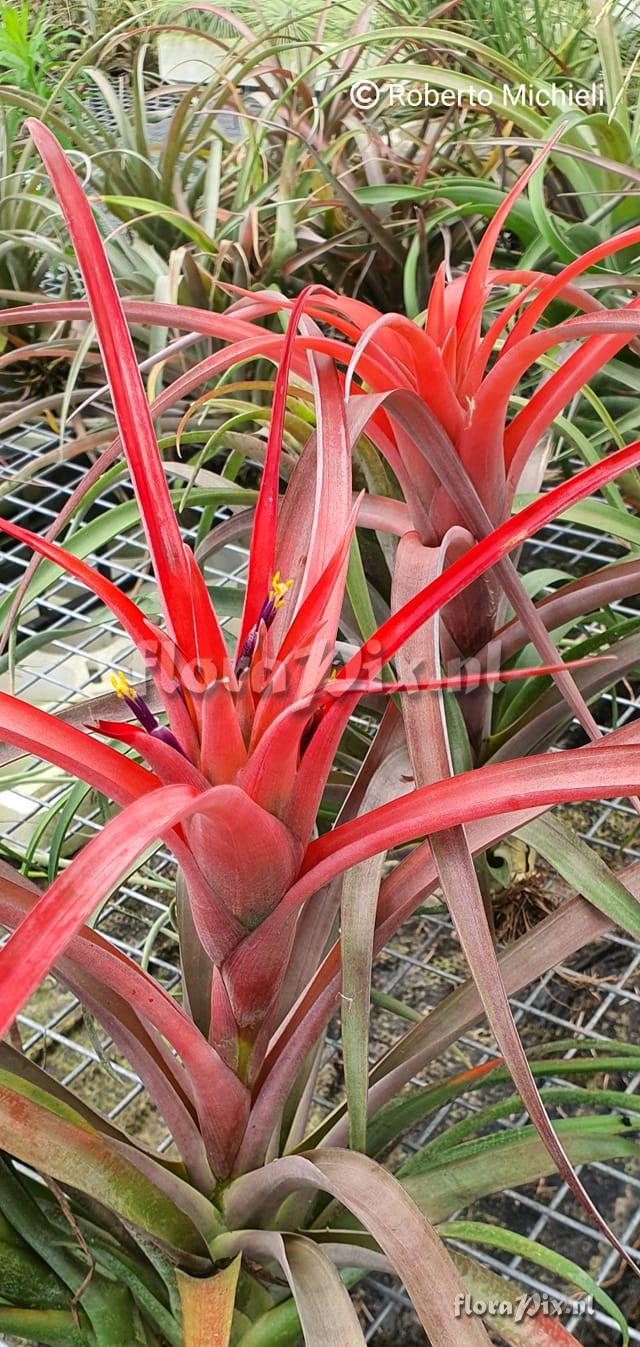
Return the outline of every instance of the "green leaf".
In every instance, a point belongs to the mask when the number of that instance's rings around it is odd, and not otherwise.
[[[58,873],[61,854],[67,832],[78,810],[89,793],[91,788],[83,782],[76,782],[69,792],[59,813],[55,827],[50,842],[47,869],[47,882],[52,883]]]
[[[619,1326],[623,1340],[623,1347],[627,1347],[629,1340],[629,1332],[626,1320],[613,1301],[591,1276],[571,1260],[543,1245],[507,1229],[489,1224],[460,1220],[445,1223],[438,1228],[439,1234],[444,1238],[479,1244],[498,1249],[520,1257],[543,1268],[592,1297]]]
[[[62,1239],[42,1208],[42,1184],[19,1178],[10,1162],[2,1159],[0,1163],[0,1202],[23,1239],[57,1275],[73,1298],[78,1302],[75,1321],[84,1334],[87,1320],[93,1331],[90,1340],[91,1347],[121,1347],[122,1342],[131,1342],[132,1346],[136,1340],[134,1322],[135,1306],[126,1289],[96,1272],[87,1280],[87,1260],[77,1241],[69,1236]],[[68,1226],[65,1220],[63,1229],[67,1235]]]
[[[119,206],[168,222],[193,242],[197,243],[208,255],[218,251],[216,241],[202,229],[189,217],[172,207],[166,206],[150,198],[124,195],[114,195],[106,194],[100,198],[106,205]]]
[[[348,596],[352,606],[361,637],[366,640],[376,631],[379,624],[376,619],[371,600],[370,592],[362,560],[357,534],[354,533],[351,543],[346,584]]]
[[[181,1328],[172,1315],[158,1299],[151,1289],[144,1283],[134,1267],[121,1250],[98,1245],[93,1241],[91,1246],[98,1265],[104,1268],[120,1283],[128,1288],[139,1307],[156,1326],[171,1347],[184,1347]]]
[[[501,1063],[496,1066],[489,1063],[459,1074],[444,1083],[414,1091],[391,1101],[376,1113],[369,1121],[367,1139],[368,1154],[378,1155],[407,1130],[437,1110],[444,1104],[469,1092],[491,1087],[512,1080],[508,1069]],[[561,1051],[579,1049],[585,1045],[578,1040],[562,1040],[546,1046],[559,1055],[529,1061],[534,1078],[556,1075],[577,1076],[598,1074],[605,1071],[636,1071],[640,1065],[640,1053],[637,1049],[626,1054],[623,1044],[609,1043],[603,1045],[607,1051],[601,1056],[562,1058]],[[447,1139],[453,1129],[449,1130],[428,1145],[434,1149]],[[585,1094],[581,1091],[575,1093],[576,1102],[585,1102]],[[501,1116],[509,1110],[499,1104],[496,1116]],[[464,1119],[475,1124],[475,1113],[472,1119]],[[517,1111],[522,1111],[521,1100]]]
[[[418,1154],[396,1175],[429,1220],[437,1224],[484,1196],[502,1191],[507,1173],[510,1186],[517,1187],[537,1180],[555,1172],[553,1163],[533,1127],[529,1125],[463,1144],[429,1162]],[[620,1116],[558,1120],[554,1126],[572,1163],[576,1165],[617,1158],[638,1158],[640,1144],[636,1130],[627,1126]]]
[[[96,1132],[81,1115],[57,1098],[8,1071],[0,1070],[0,1146],[18,1159],[98,1200],[121,1217],[174,1247],[193,1252],[202,1252],[202,1241],[190,1220],[104,1136]]]
[[[630,543],[640,548],[640,518],[596,499],[589,498],[561,513],[557,519],[576,523]],[[513,507],[515,513],[533,501],[541,498],[538,494],[520,493],[515,496]]]
[[[609,117],[598,118],[599,123],[604,122],[611,136],[613,132],[613,118],[625,134],[630,128],[628,105],[625,96],[626,86],[617,34],[611,11],[611,5],[605,0],[592,0],[592,22],[598,44],[604,79]],[[622,162],[631,162],[631,149],[627,135],[624,135],[624,143],[619,147],[622,151],[620,157]]]
[[[444,1132],[431,1140],[421,1149],[420,1156],[433,1158],[451,1150],[470,1137],[478,1134],[495,1122],[522,1113],[522,1102],[518,1095],[511,1095],[454,1124]],[[565,1085],[561,1086],[552,1085],[540,1090],[540,1095],[545,1104],[552,1105],[618,1109],[625,1114],[638,1111],[633,1104],[633,1097],[622,1091],[595,1089]],[[596,1063],[591,1068],[596,1070]]]
[[[70,1294],[55,1275],[38,1256],[25,1247],[20,1247],[0,1241],[0,1298],[25,1308],[44,1309],[68,1309]]]
[[[640,939],[640,902],[609,868],[601,857],[562,823],[557,817],[547,816],[535,820],[515,833],[557,869],[559,874],[595,906],[636,939]]]
[[[78,1325],[72,1313],[56,1310],[46,1310],[24,1309],[0,1306],[0,1333],[18,1336],[27,1342],[41,1344],[45,1347],[92,1347],[92,1340]]]

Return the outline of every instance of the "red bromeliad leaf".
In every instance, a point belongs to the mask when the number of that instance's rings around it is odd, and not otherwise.
[[[225,681],[217,681],[208,687],[204,695],[201,711],[201,746],[200,765],[212,784],[222,784],[230,781],[247,761],[247,751],[242,735],[234,703],[228,685]]]
[[[632,246],[640,242],[640,226],[626,231],[622,236],[615,235],[604,240],[575,259],[554,276],[547,277],[536,298],[532,300],[513,327],[504,345],[501,355],[505,354],[523,338],[531,333],[536,323],[554,299],[566,292],[567,286],[573,279],[621,249]]]
[[[140,726],[131,723],[100,720],[95,723],[95,730],[105,736],[135,749],[149,764],[160,780],[165,784],[189,784],[200,790],[206,790],[209,784],[205,777],[196,769],[183,753],[179,753],[175,748],[149,733]]]
[[[85,846],[67,869],[62,872],[31,911],[0,953],[0,974],[3,978],[0,996],[0,1036],[5,1033],[18,1011],[97,904],[124,877],[135,862],[162,832],[180,820],[198,798],[196,791],[189,786],[169,786],[144,796],[115,818]]]
[[[303,599],[278,651],[278,660],[283,661],[296,651],[297,646],[305,641],[310,630],[315,630],[320,619],[326,616],[328,607],[337,593],[342,598],[348,555],[362,501],[362,494],[356,500],[336,548],[319,578]],[[336,630],[327,628],[327,646],[334,647]],[[339,611],[336,615],[336,628],[339,617]],[[305,671],[305,683],[309,681]],[[317,686],[318,676],[313,685]]]
[[[503,356],[489,372],[476,396],[473,414],[460,446],[461,455],[471,468],[475,443],[482,457],[489,455],[496,442],[504,443],[505,464],[518,477],[526,455],[572,396],[620,350],[640,332],[640,300],[633,300],[623,309],[570,318],[565,322],[532,334]],[[515,416],[505,432],[504,426],[509,399],[522,376],[540,356],[559,344],[588,338],[538,390]],[[480,428],[483,417],[486,423],[486,441],[481,438]]]
[[[237,785],[223,785],[214,788],[202,798],[202,808],[191,811],[195,815],[184,827],[195,853],[207,858],[213,888],[226,912],[251,929],[273,909],[297,872],[304,848],[283,824],[259,805]],[[206,912],[200,916],[193,904],[196,924],[207,949]],[[217,951],[211,948],[211,956],[215,961]]]
[[[422,624],[510,551],[563,511],[640,461],[640,440],[576,474],[572,479],[556,487],[495,529],[491,535],[478,543],[387,620],[340,671],[336,680],[357,687],[358,681],[372,677]],[[360,695],[354,692],[337,703],[325,693],[326,707],[324,718],[303,758],[290,808],[291,819],[305,810],[314,815],[319,797],[319,783],[325,781],[340,738]]]
[[[301,869],[301,877],[281,902],[286,910],[299,904],[318,886],[325,883],[348,865],[356,864],[381,850],[463,823],[500,813],[581,800],[635,794],[640,778],[640,761],[636,746],[611,746],[605,742],[591,747],[493,764],[417,789],[409,796],[382,806],[370,814],[341,825],[309,844]]]
[[[30,118],[26,124],[47,168],[69,230],[83,277],[113,399],[115,414],[137,495],[168,627],[188,660],[198,655],[199,641],[188,596],[193,578],[175,516],[158,450],[149,409],[124,313],[98,229],[79,181],[52,133],[38,121]],[[209,633],[218,627],[210,604],[207,615]],[[221,668],[225,652],[223,637],[219,634],[218,646]]]
[[[79,580],[91,590],[118,619],[138,649],[150,663],[157,662],[157,649],[163,635],[159,630],[117,586],[85,562],[65,549],[6,519],[0,519],[0,529],[30,547]]]
[[[116,616],[142,656],[153,678],[170,720],[185,749],[193,749],[197,742],[192,721],[181,689],[184,675],[188,673],[188,685],[193,688],[192,671],[185,668],[183,658],[166,635],[142,614],[133,602],[112,583],[85,562],[63,548],[5,520],[0,520],[0,529],[23,542],[85,584]]]
[[[298,772],[302,738],[308,727],[313,711],[313,698],[309,697],[277,714],[277,705],[272,709],[276,717],[261,737],[238,775],[237,784],[264,808],[286,820],[291,795]],[[306,844],[308,834],[301,830],[298,837]]]
[[[561,127],[534,158],[522,174],[501,203],[485,230],[462,285],[462,293],[456,317],[456,330],[458,338],[459,369],[464,370],[470,351],[474,350],[479,335],[490,261],[501,230],[513,205],[533,175],[541,165],[563,133],[565,127]]]
[[[325,357],[311,353],[308,358],[316,408],[316,432],[303,451],[303,455],[313,460],[313,491],[303,483],[299,492],[294,493],[296,472],[288,486],[281,516],[282,527],[278,545],[287,545],[286,528],[293,533],[298,549],[297,561],[305,557],[300,591],[296,595],[296,609],[323,572],[348,526],[352,494],[351,445],[342,388],[342,379],[333,361]],[[301,512],[309,507],[311,511],[308,538],[304,539],[300,535]],[[295,578],[299,566],[293,566],[285,573]],[[304,329],[311,331],[310,320],[305,318]],[[308,507],[303,497],[308,494]],[[286,513],[290,494],[292,498]]]
[[[251,748],[260,743],[277,718],[281,720],[289,706],[295,723],[296,705],[313,696],[331,666],[341,609],[350,547],[356,525],[360,503],[358,498],[353,507],[342,537],[319,578],[303,599],[277,652],[273,678],[267,677],[266,686],[257,704],[252,731]],[[313,708],[309,706],[307,713],[308,718]],[[283,742],[285,755],[288,750]]]
[[[415,362],[411,371],[400,365],[391,384],[387,378],[381,388],[388,392],[414,387],[445,435],[455,440],[464,426],[464,417],[453,383],[444,365],[441,353],[425,332],[421,332],[413,322],[402,315],[386,314],[380,316],[364,330],[354,349],[346,376],[346,393],[350,392],[352,375],[374,343],[380,340],[382,332],[392,327],[402,332],[406,341],[415,352]],[[338,326],[335,315],[332,321]]]
[[[410,392],[384,395],[382,400],[405,429],[432,471],[433,479],[430,485],[431,506],[426,499],[423,503],[429,529],[436,542],[443,537],[449,520],[452,526],[459,522],[470,531],[471,538],[477,539],[491,535],[493,528],[492,521],[471,479],[451,443],[430,419],[419,399]],[[510,558],[506,556],[496,563],[495,573],[511,606],[525,624],[538,654],[547,665],[558,660],[558,653]],[[479,643],[477,633],[493,627],[493,609],[498,597],[489,577],[490,586],[483,602],[472,588],[468,593],[466,603],[462,600],[450,611],[448,624],[461,650],[476,649]],[[554,678],[574,715],[590,738],[599,738],[601,733],[567,669],[561,669]],[[503,485],[503,470],[500,465],[500,475],[494,483],[487,477],[483,486],[493,498],[499,499]]]
[[[510,343],[510,332],[500,348],[495,352],[495,345],[526,300],[542,291],[546,292],[555,278],[539,272],[507,271],[489,271],[488,278],[490,286],[519,284],[523,287],[520,291],[495,318],[480,341],[463,377],[459,389],[461,398],[472,398],[482,381],[491,358],[495,353],[497,361]],[[606,313],[605,307],[592,293],[569,281],[559,290],[558,297],[582,313]],[[625,246],[621,236],[615,236],[616,247],[613,251]]]
[[[442,347],[447,333],[444,301],[446,286],[446,263],[443,261],[438,268],[431,287],[428,306],[425,316],[425,331],[437,346]]]
[[[207,804],[214,791],[203,797],[190,786],[168,786],[136,802],[106,825],[102,832],[90,841],[66,870],[62,872],[27,916],[0,953],[0,1035],[5,1033],[20,1009],[96,905],[122,878],[160,834]],[[237,1078],[214,1053],[209,1062],[209,1072],[193,1081],[199,1097],[209,1098],[212,1087],[221,1106],[213,1117],[200,1111],[200,1123],[214,1170],[221,1177],[227,1172],[241,1138],[248,1102],[246,1091]]]
[[[107,797],[123,805],[154,790],[160,783],[156,776],[108,746],[93,740],[85,733],[55,716],[6,693],[0,693],[0,735],[26,752],[41,757],[75,776],[79,776]]]
[[[271,579],[276,569],[275,548],[277,534],[280,462],[291,364],[298,324],[311,295],[322,287],[311,286],[302,291],[292,308],[275,384],[265,462],[253,525],[245,603],[238,643],[239,651],[248,634],[257,623],[261,607],[269,590]]]
[[[385,622],[355,656],[341,670],[338,677],[346,680],[372,676],[389,660],[404,641],[435,612],[453,599],[474,580],[552,519],[614,478],[640,462],[640,439],[573,476],[570,480],[554,488],[497,527],[489,537],[481,540],[462,557],[450,565],[442,575]]]

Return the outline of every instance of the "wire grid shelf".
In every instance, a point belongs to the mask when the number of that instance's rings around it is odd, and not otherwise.
[[[112,1119],[165,1150],[171,1144],[132,1070],[66,991],[49,979],[18,1019],[25,1049]],[[54,709],[102,691],[115,660],[131,674],[136,669],[133,651],[110,616],[95,621],[95,600],[67,577],[60,574],[42,601],[32,600],[21,615],[20,642],[50,631],[46,645],[19,665],[19,694]],[[631,1038],[640,1021],[640,950],[625,936],[614,934],[599,942],[587,975],[577,969],[552,971],[511,1002],[525,1043],[580,1033],[585,1042],[611,1037]],[[481,1214],[572,1256],[605,1284],[616,1274],[617,1258],[598,1232],[586,1224],[565,1185],[553,1178],[538,1186],[512,1191],[481,1203]],[[107,902],[99,918],[100,930],[131,957],[146,960],[152,972],[170,988],[178,982],[175,941],[169,927],[163,930],[174,870],[171,855],[162,851]],[[376,963],[375,986],[424,1012],[465,978],[465,968],[450,924],[440,916],[415,917],[398,934]],[[0,446],[0,485],[3,512],[43,533],[82,475],[83,467],[74,461],[38,467],[43,454],[55,451],[57,442],[46,428],[17,427]],[[48,806],[65,800],[68,783],[57,773],[42,774],[41,763],[22,759],[9,782],[0,775],[1,834],[4,852],[19,849]],[[366,1341],[378,1347],[424,1342],[402,1288],[389,1279],[368,1277],[361,1303]],[[631,1255],[637,1257],[640,1229],[640,1174],[613,1162],[589,1166],[589,1188]],[[526,566],[551,566],[576,574],[616,558],[623,550],[583,528],[555,525],[528,547]],[[611,859],[640,859],[640,837],[621,842],[633,829],[635,814],[624,801],[605,802],[586,817],[582,835]],[[149,578],[146,548],[140,532],[126,532],[100,551],[100,565],[116,583],[143,587]],[[537,1270],[520,1259],[476,1249],[473,1254],[490,1268],[513,1277],[526,1293],[554,1293]],[[343,1078],[338,1030],[332,1025],[316,1101],[319,1109],[330,1107]],[[482,1028],[460,1039],[449,1060],[437,1065],[448,1074],[463,1060],[471,1067],[496,1054],[488,1031]],[[247,554],[228,545],[207,568],[207,579],[219,585],[243,581]],[[442,1108],[425,1127],[402,1144],[406,1155],[448,1124],[478,1106],[473,1097]],[[388,1012],[371,1008],[371,1053],[374,1060],[407,1025]],[[25,549],[7,540],[0,565],[0,599],[13,588],[29,560]],[[103,823],[100,802],[88,791],[76,812],[72,831],[83,841]],[[590,1318],[564,1321],[580,1340],[605,1342],[614,1322],[597,1309]],[[636,715],[639,708],[630,685],[616,688],[615,713],[618,724]],[[106,509],[128,496],[128,486],[117,484],[104,493],[100,504]],[[609,695],[597,704],[602,726],[610,725],[614,705]],[[18,469],[33,473],[15,492],[10,486]],[[618,609],[629,616],[637,611],[629,601]],[[619,1087],[635,1092],[640,1076]],[[630,1330],[633,1343],[640,1343],[640,1324]]]

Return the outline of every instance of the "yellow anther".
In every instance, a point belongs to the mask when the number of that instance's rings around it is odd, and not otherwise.
[[[294,582],[291,578],[285,581],[281,580],[279,570],[273,576],[269,593],[269,598],[274,604],[276,608],[281,607],[285,600],[288,592]]]
[[[111,683],[118,697],[122,699],[128,697],[132,699],[135,695],[125,675],[120,670],[110,676]]]

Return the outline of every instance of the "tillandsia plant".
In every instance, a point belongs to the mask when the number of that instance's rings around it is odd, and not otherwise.
[[[7,743],[79,777],[120,808],[43,893],[5,865],[0,875],[0,921],[14,932],[0,955],[0,1028],[3,1033],[50,969],[75,993],[140,1075],[174,1142],[174,1158],[157,1156],[74,1097],[8,1039],[0,1049],[1,1329],[43,1342],[88,1347],[143,1344],[221,1347],[356,1347],[365,1340],[347,1289],[368,1267],[400,1274],[433,1347],[478,1346],[490,1340],[480,1319],[456,1315],[466,1291],[492,1286],[491,1276],[455,1246],[489,1243],[522,1254],[597,1299],[627,1333],[613,1303],[569,1260],[490,1225],[452,1218],[473,1200],[499,1187],[505,1164],[514,1183],[557,1170],[625,1258],[574,1171],[578,1162],[637,1153],[637,1127],[628,1117],[628,1095],[603,1088],[601,1073],[637,1071],[638,1053],[626,1043],[596,1055],[580,1047],[570,1060],[523,1054],[507,995],[614,925],[640,933],[636,868],[618,877],[544,813],[556,804],[638,792],[638,731],[632,724],[582,749],[519,757],[511,736],[508,760],[482,763],[486,707],[475,705],[488,679],[509,684],[531,671],[507,663],[530,641],[535,673],[552,678],[595,739],[597,734],[572,677],[586,673],[558,653],[547,632],[629,590],[629,570],[562,596],[561,613],[531,604],[508,558],[536,529],[640,463],[640,441],[598,460],[514,514],[506,441],[521,474],[528,449],[590,372],[640,329],[638,306],[586,315],[533,335],[515,329],[484,372],[507,315],[486,344],[480,329],[498,217],[465,279],[435,288],[425,331],[312,287],[290,304],[271,294],[245,297],[226,315],[132,303],[134,319],[222,336],[227,345],[147,402],[122,306],[83,189],[51,132],[35,121],[29,127],[64,212],[89,299],[42,306],[54,319],[92,314],[120,435],[86,476],[91,483],[124,450],[147,541],[162,610],[159,623],[72,550],[4,519],[0,528],[84,584],[118,619],[149,671],[141,686],[114,676],[123,719],[99,717],[84,730],[5,693],[0,698],[0,732]],[[250,527],[247,587],[236,640],[228,646],[194,555],[181,538],[151,417],[226,368],[260,356],[278,365],[263,469],[253,514],[220,525],[216,540]],[[367,1020],[372,955],[438,887],[450,907],[474,977],[417,1025],[368,1073]],[[176,858],[183,1003],[83,922],[162,837]],[[522,828],[581,892],[498,956],[473,862],[501,839]],[[403,1130],[448,1099],[512,1078],[518,1091],[420,1151],[395,1177],[378,1162]],[[399,535],[389,613],[346,650],[337,640],[353,626],[343,601],[347,585],[364,624],[357,528]],[[504,1058],[404,1097],[402,1087],[486,1011]],[[391,699],[332,827],[320,809],[352,713],[364,696]],[[319,1125],[310,1112],[323,1032],[341,998],[347,1099]],[[307,380],[315,396],[315,424],[280,500],[280,462],[289,383]],[[504,429],[510,395],[539,352],[581,337],[587,343],[522,411]],[[352,492],[352,452],[384,456],[405,498]],[[530,301],[519,322],[534,325],[540,298],[582,301],[571,276],[511,276]],[[524,1326],[498,1316],[490,1325],[509,1343],[573,1343],[558,1321],[541,1316]],[[509,653],[505,667],[466,666],[502,621]],[[469,1134],[521,1109],[523,1099],[533,1124],[484,1137]],[[291,308],[285,334],[268,333],[256,320],[280,307]],[[446,731],[444,693],[473,687]],[[538,1088],[537,1078],[560,1073],[591,1085]],[[575,1104],[594,1110],[552,1122],[548,1109]],[[343,331],[343,340],[323,335],[316,318]],[[400,862],[384,873],[387,852]]]

